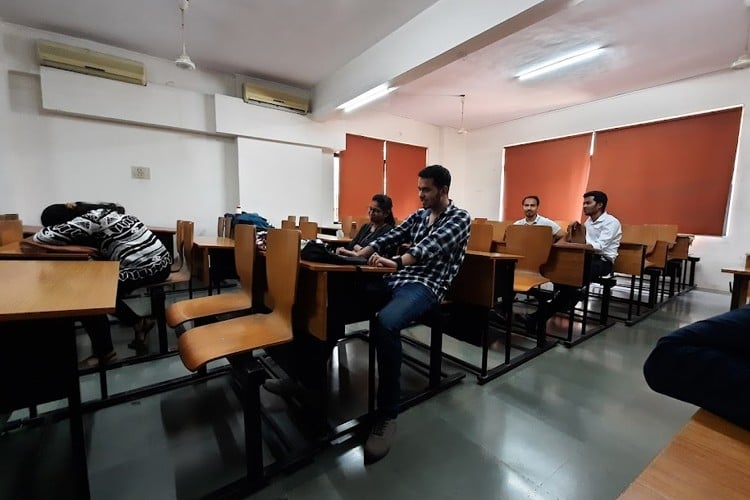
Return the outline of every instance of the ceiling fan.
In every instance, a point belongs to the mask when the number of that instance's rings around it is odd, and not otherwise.
[[[464,113],[465,99],[466,95],[465,94],[461,94],[457,96],[460,97],[461,107],[460,127],[457,131],[458,134],[464,135],[468,133],[468,130],[464,128]]]
[[[181,29],[182,49],[182,53],[175,61],[175,63],[178,67],[183,69],[194,70],[196,66],[187,53],[186,49],[185,34],[185,12],[189,7],[189,0],[178,0],[178,5],[181,12]]]

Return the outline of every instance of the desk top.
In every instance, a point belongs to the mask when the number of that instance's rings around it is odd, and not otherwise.
[[[680,498],[750,498],[750,432],[704,410],[699,410],[683,428],[638,477],[620,497],[621,500]]]
[[[198,236],[194,238],[193,243],[195,247],[210,248],[218,248],[233,249],[235,245],[234,240],[230,238],[213,236]]]
[[[0,321],[23,320],[59,317],[73,317],[95,315],[114,312],[119,268],[119,261],[38,261],[24,260],[22,261],[0,261]]]
[[[356,272],[377,273],[386,274],[394,272],[396,268],[392,268],[369,266],[343,265],[335,264],[330,264],[301,260],[300,263],[300,268],[318,272]]]
[[[82,252],[46,252],[41,249],[35,252],[33,248],[21,249],[21,242],[15,242],[0,246],[0,260],[11,259],[33,260],[37,259],[48,260],[89,260],[90,252],[80,251]]]
[[[523,256],[519,255],[505,253],[491,252],[476,251],[472,250],[467,250],[465,255],[470,256],[484,257],[493,260],[518,260],[523,258]]]
[[[750,275],[750,269],[730,268],[723,268],[722,267],[721,272],[726,273],[728,273],[740,275]]]
[[[351,242],[353,238],[347,237],[340,237],[323,234],[318,234],[317,240],[318,239],[326,243],[345,245]]]

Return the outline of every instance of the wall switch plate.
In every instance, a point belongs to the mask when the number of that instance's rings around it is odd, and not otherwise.
[[[131,169],[131,177],[135,179],[142,179],[146,180],[150,179],[150,167],[132,166]]]

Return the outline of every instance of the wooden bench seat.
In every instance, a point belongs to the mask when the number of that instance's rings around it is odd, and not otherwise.
[[[701,409],[694,416],[636,479],[620,497],[621,500],[660,499],[750,499],[750,432],[706,411]]]

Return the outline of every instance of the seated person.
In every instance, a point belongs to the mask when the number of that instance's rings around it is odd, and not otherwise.
[[[608,200],[606,193],[599,191],[590,191],[583,194],[583,212],[588,217],[584,224],[586,246],[600,252],[592,257],[591,263],[586,280],[590,280],[610,274],[617,256],[622,234],[621,225],[618,219],[606,212]],[[537,313],[529,314],[526,319],[526,327],[527,333],[534,333],[540,324],[556,313],[570,310],[581,298],[580,290],[575,287],[566,285],[555,285],[555,295],[546,309],[546,314],[542,317]],[[574,221],[569,226],[565,242],[557,245],[578,245],[570,242],[580,226],[580,222]]]
[[[538,208],[540,204],[540,200],[538,196],[534,195],[528,195],[522,199],[522,206],[524,211],[525,217],[514,222],[514,225],[540,225],[552,227],[554,242],[562,238],[566,235],[565,230],[561,229],[559,225],[550,219],[549,219],[538,214]]]
[[[104,259],[120,261],[115,315],[124,324],[134,328],[134,340],[128,345],[140,353],[146,350],[145,336],[154,325],[154,321],[138,316],[122,299],[132,291],[146,285],[164,281],[169,276],[172,259],[167,249],[143,223],[132,215],[126,215],[123,207],[112,203],[95,204],[80,202],[50,205],[42,212],[41,221],[44,226],[33,238],[34,242],[56,245],[72,244],[94,246]],[[93,355],[80,364],[81,369],[95,367],[101,363],[112,362],[116,357],[106,316],[100,316],[82,321],[91,339]]]
[[[340,255],[356,256],[358,251],[367,245],[392,229],[395,225],[395,220],[392,212],[393,204],[391,198],[383,194],[377,194],[373,196],[368,210],[369,212],[370,223],[364,225],[350,243],[343,247],[339,247],[335,252]]]
[[[644,375],[647,383],[655,391],[701,407],[746,429],[750,429],[750,393],[747,389],[750,380],[750,307],[743,307],[685,326],[660,339],[644,364]]]

